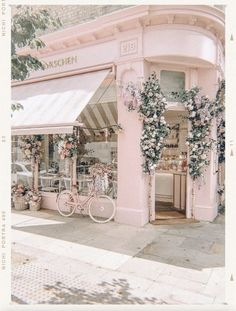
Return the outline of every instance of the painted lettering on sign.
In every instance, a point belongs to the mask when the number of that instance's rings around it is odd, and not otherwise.
[[[130,40],[126,41],[122,41],[120,44],[120,55],[123,56],[131,54],[137,53],[138,47],[138,39],[137,38]]]
[[[78,59],[77,56],[69,56],[71,57],[67,57],[54,60],[44,62],[44,68],[47,69],[55,68],[60,67],[67,65],[71,65],[72,64],[77,63]]]

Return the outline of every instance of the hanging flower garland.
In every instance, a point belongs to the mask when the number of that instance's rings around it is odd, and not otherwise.
[[[167,101],[161,91],[160,85],[155,72],[153,72],[143,84],[143,90],[139,90],[131,81],[126,88],[126,95],[124,98],[124,104],[128,107],[128,111],[137,110],[143,122],[143,128],[141,137],[140,142],[141,151],[144,158],[143,168],[143,172],[150,174],[154,173],[157,163],[160,159],[162,150],[164,147],[164,138],[168,136],[170,129],[165,120],[163,114],[166,110]]]
[[[163,114],[166,110],[167,103],[165,98],[161,91],[160,85],[155,72],[150,75],[145,83],[143,83],[143,89],[140,93],[140,105],[138,111],[143,121],[143,129],[140,144],[143,157],[144,155],[143,172],[150,174],[154,173],[157,163],[160,159],[162,150],[164,146],[164,138],[168,136],[169,132],[169,127],[166,122]]]
[[[139,90],[136,85],[132,82],[129,82],[126,87],[124,92],[122,93],[124,105],[127,107],[128,111],[132,111],[137,109],[139,105]]]
[[[225,79],[220,82],[219,88],[216,95],[215,106],[215,112],[217,120],[217,145],[218,159],[219,163],[221,163],[225,162],[225,122],[224,118],[225,102]]]
[[[20,148],[23,152],[25,161],[26,160],[32,160],[32,159],[37,162],[41,162],[40,161],[42,155],[41,150],[42,140],[42,136],[40,135],[30,135],[28,136],[21,136],[20,141]]]
[[[79,135],[74,132],[71,134],[57,134],[55,137],[55,142],[58,148],[58,153],[60,156],[60,157],[62,160],[68,158],[70,159],[77,155],[79,146]]]
[[[208,156],[210,151],[214,145],[214,141],[211,137],[211,123],[214,116],[214,105],[207,96],[200,96],[199,94],[200,90],[197,86],[191,89],[183,92],[181,100],[185,105],[188,112],[188,117],[186,118],[190,121],[191,129],[186,140],[186,143],[189,147],[189,173],[193,180],[197,179],[204,176],[204,172],[206,168],[210,162]]]
[[[218,161],[220,163],[224,163],[225,161],[225,121],[222,119],[221,118],[220,122],[217,127],[217,143]]]
[[[225,80],[222,80],[219,85],[219,88],[216,95],[215,106],[215,112],[217,117],[222,113],[224,112],[225,108]]]

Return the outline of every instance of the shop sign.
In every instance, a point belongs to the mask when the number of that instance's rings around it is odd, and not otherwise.
[[[76,56],[68,56],[70,57],[66,57],[53,60],[48,61],[44,61],[44,63],[45,69],[49,69],[53,68],[62,67],[67,65],[71,65],[77,63],[78,59],[78,57]]]
[[[134,39],[129,40],[125,41],[122,41],[120,44],[120,55],[123,56],[131,54],[137,53],[138,45],[138,39],[136,38]]]

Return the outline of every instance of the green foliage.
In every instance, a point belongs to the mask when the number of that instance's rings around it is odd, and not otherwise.
[[[38,70],[43,70],[44,66],[42,62],[37,58],[30,55],[19,55],[18,51],[21,48],[28,47],[32,49],[37,49],[41,48],[45,46],[44,42],[37,36],[38,31],[44,31],[49,28],[58,28],[61,24],[59,19],[54,20],[50,15],[48,11],[44,9],[36,9],[35,7],[25,6],[16,6],[16,13],[13,15],[11,25],[11,66],[12,70],[11,75],[12,80],[22,80],[26,79],[29,75],[31,71]]]

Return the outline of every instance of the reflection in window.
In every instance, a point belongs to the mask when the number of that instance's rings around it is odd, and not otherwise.
[[[162,70],[160,74],[160,83],[162,91],[166,97],[167,100],[172,102],[176,100],[169,95],[173,92],[179,92],[184,90],[185,88],[185,74],[184,72],[172,71]]]

